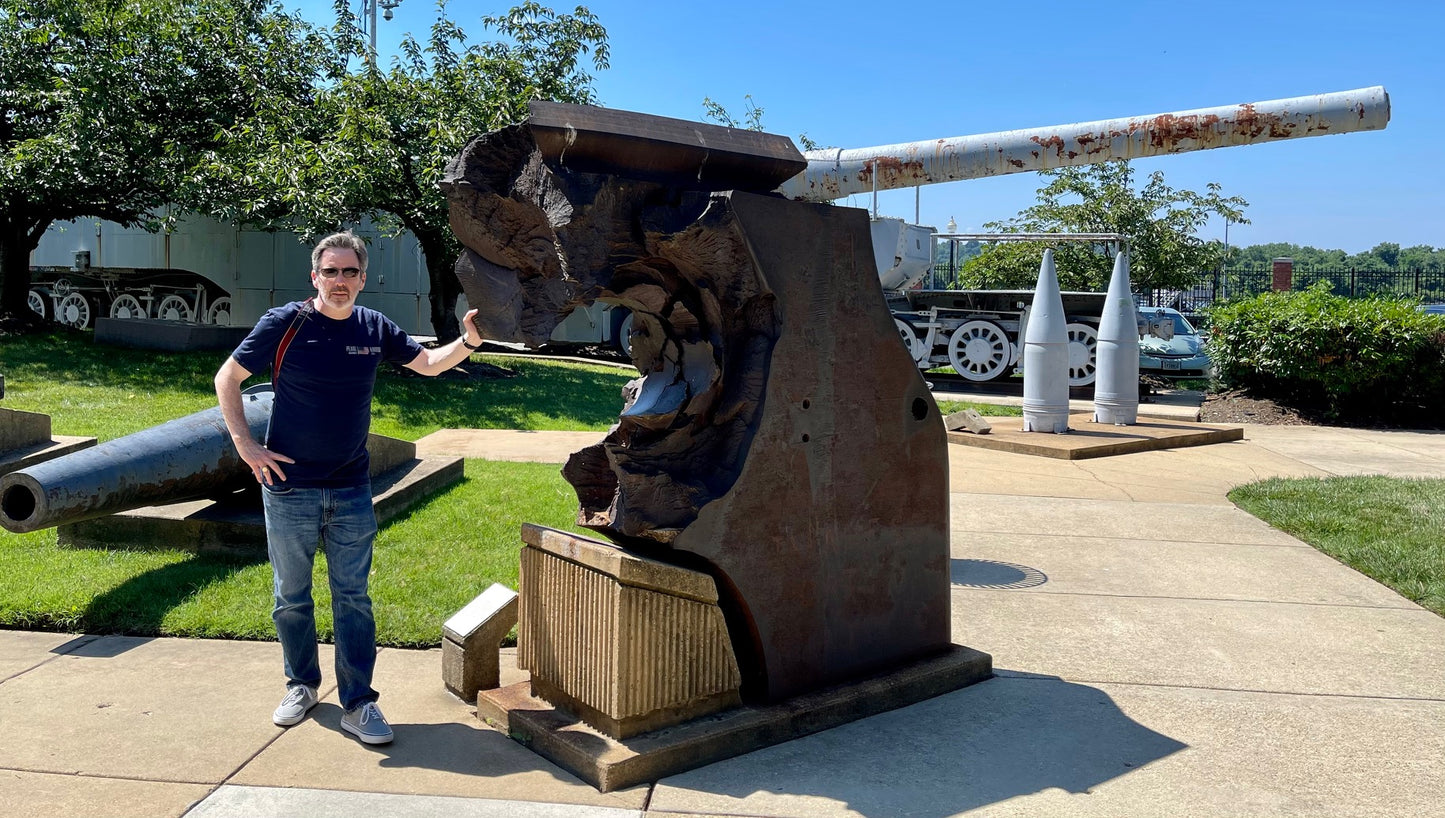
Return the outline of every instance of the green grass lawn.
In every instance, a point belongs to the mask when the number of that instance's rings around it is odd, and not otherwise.
[[[252,639],[275,638],[270,618],[271,578],[264,551],[247,560],[168,550],[96,550],[59,547],[54,529],[18,535],[0,531],[0,626],[49,630]],[[405,646],[438,645],[442,621],[495,581],[515,588],[521,523],[532,522],[573,530],[577,500],[555,464],[467,461],[466,480],[384,527],[378,536],[372,587],[381,644]],[[226,352],[161,353],[96,346],[87,332],[0,339],[0,370],[8,383],[3,407],[50,414],[54,434],[92,436],[106,441],[216,405],[211,380]],[[384,370],[377,382],[373,431],[411,441],[442,428],[489,428],[607,430],[621,409],[621,387],[635,371],[519,357],[484,356],[486,362],[516,373],[511,377],[422,377]],[[318,628],[329,639],[331,625],[323,555],[318,561],[316,577]]]
[[[1445,480],[1367,476],[1289,479],[1275,478],[1241,486],[1230,492],[1229,498],[1243,509],[1389,587],[1435,613],[1445,616]]]
[[[224,351],[165,353],[95,345],[90,332],[57,332],[46,335],[0,338],[0,373],[6,376],[5,408],[49,413],[55,434],[89,436],[107,440],[215,406],[212,378],[228,353]],[[530,358],[486,355],[473,358],[516,373],[516,377],[423,377],[384,366],[376,385],[372,431],[412,441],[442,428],[508,428],[538,430],[607,430],[621,410],[621,387],[637,373],[633,370]]]
[[[947,415],[968,409],[973,409],[986,417],[1015,417],[1022,416],[1022,407],[1016,406],[983,403],[974,401],[939,401],[938,405],[941,413]]]
[[[250,559],[201,556],[174,550],[108,550],[59,547],[54,529],[21,535],[0,533],[0,626],[55,631],[273,640],[270,569],[262,548]],[[531,522],[574,531],[575,495],[554,464],[466,461],[466,479],[381,529],[376,542],[371,590],[377,615],[378,641],[385,645],[414,647],[439,645],[442,622],[495,581],[516,588],[521,523]],[[314,582],[319,635],[328,642],[332,633],[324,553],[318,558]]]

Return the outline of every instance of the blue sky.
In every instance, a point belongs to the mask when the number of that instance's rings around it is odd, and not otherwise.
[[[1118,1],[1109,5],[918,2],[903,4],[853,2],[597,0],[585,3],[608,29],[612,68],[596,74],[599,101],[610,107],[701,121],[705,96],[721,102],[741,120],[747,94],[763,109],[766,130],[794,137],[803,132],[823,146],[858,147],[1242,103],[1383,85],[1391,95],[1392,115],[1388,129],[1136,161],[1140,177],[1158,168],[1174,187],[1202,190],[1211,180],[1249,201],[1250,224],[1230,227],[1232,246],[1280,241],[1360,252],[1384,241],[1445,247],[1445,151],[1445,49],[1442,44],[1445,4],[1436,0],[1380,0],[1361,4],[1333,0],[1171,3]],[[920,222],[942,228],[952,216],[961,230],[981,230],[984,222],[1006,218],[1033,203],[1041,180],[1033,173],[922,187]],[[436,14],[429,0],[404,0],[378,31],[384,61],[406,30],[424,34]],[[513,4],[453,0],[447,13],[475,38],[485,37],[480,16],[504,11]],[[914,220],[913,191],[882,195],[880,213]],[[293,0],[309,19],[329,21],[328,2]],[[1223,223],[1205,229],[1208,238],[1222,238]],[[842,202],[867,208],[871,197]]]

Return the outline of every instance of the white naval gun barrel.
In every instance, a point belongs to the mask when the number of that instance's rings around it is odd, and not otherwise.
[[[808,168],[777,188],[788,198],[811,201],[829,201],[855,194],[1008,174],[1332,134],[1384,129],[1390,118],[1389,96],[1381,85],[1366,88],[1308,96],[1174,112],[853,149],[831,149],[805,152]]]
[[[1139,398],[1139,340],[1137,312],[1131,292],[1128,254],[1122,251],[1117,254],[1098,329],[1096,353],[1095,411],[1094,421],[1102,424],[1131,425],[1137,422]]]
[[[1024,353],[1023,432],[1068,432],[1069,403],[1067,323],[1051,249],[1044,250],[1039,276],[1025,332]]]

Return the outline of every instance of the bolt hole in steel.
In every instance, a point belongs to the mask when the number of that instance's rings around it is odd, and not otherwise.
[[[37,503],[35,495],[26,486],[16,485],[6,490],[0,498],[0,513],[3,513],[6,519],[21,522],[32,516],[36,509]]]
[[[804,443],[808,443],[810,440],[810,436],[807,434],[803,434],[801,437],[801,441]]]
[[[804,399],[801,405],[804,410],[810,409],[810,400]]]
[[[1078,323],[1070,323],[1066,325],[1069,380],[1069,386],[1085,386],[1094,383],[1096,378],[1097,356],[1097,331],[1089,325]]]
[[[914,419],[920,421],[925,419],[928,415],[928,403],[920,397],[913,400],[911,406],[911,413]]]

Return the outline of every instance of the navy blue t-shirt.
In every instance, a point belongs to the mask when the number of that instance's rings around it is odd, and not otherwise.
[[[357,305],[349,317],[338,321],[312,309],[285,352],[279,375],[272,374],[275,396],[266,442],[267,448],[297,461],[283,466],[288,486],[337,488],[363,485],[369,481],[369,456],[366,448],[375,376],[382,360],[406,364],[422,352],[422,347],[382,313]],[[305,300],[270,309],[231,356],[250,373],[262,373],[272,368],[277,347]]]

